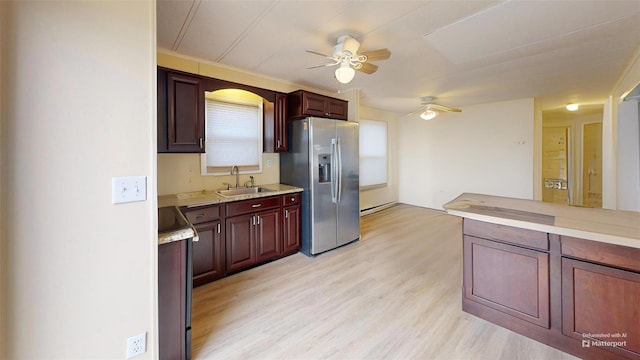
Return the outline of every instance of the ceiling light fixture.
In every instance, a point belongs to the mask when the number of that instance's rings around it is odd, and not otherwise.
[[[341,83],[346,84],[353,80],[353,79],[355,75],[355,71],[350,65],[348,61],[343,61],[339,68],[338,67],[335,71],[335,78]]]
[[[428,107],[420,114],[420,117],[424,120],[430,120],[434,118],[438,115],[438,112],[433,110]]]
[[[579,104],[571,103],[566,105],[566,109],[569,111],[577,111],[579,108]]]

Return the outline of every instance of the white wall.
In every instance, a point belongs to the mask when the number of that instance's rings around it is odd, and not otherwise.
[[[3,359],[126,359],[126,337],[147,331],[149,351],[140,359],[157,357],[157,295],[157,208],[155,180],[156,88],[155,1],[46,2],[16,1],[5,5],[7,23],[3,53],[2,165],[3,169],[2,198],[5,285],[3,292],[6,338]],[[117,205],[111,204],[111,177],[125,175],[143,175],[149,178],[147,201]]]
[[[618,171],[617,182],[617,208],[621,210],[629,210],[640,211],[640,126],[639,103],[636,101],[621,102],[618,106],[618,133],[617,138],[618,144],[618,148],[622,150],[617,153],[617,167]]]
[[[396,113],[368,107],[361,106],[359,113],[360,119],[365,119],[383,121],[387,122],[388,160],[388,169],[387,167],[388,180],[386,186],[367,189],[360,192],[360,209],[362,210],[377,207],[382,205],[394,203],[398,201],[399,172],[398,171],[398,119],[401,117]]]
[[[637,144],[640,140],[627,138],[619,140],[620,133],[625,131],[625,135],[630,136],[625,130],[633,131],[633,121],[630,114],[629,109],[625,109],[628,105],[620,102],[628,92],[640,84],[640,46],[639,46],[625,68],[612,90],[607,105],[603,122],[603,208],[622,209],[628,206],[627,200],[640,198],[640,189],[628,185],[628,176],[636,171],[632,169],[624,169],[619,167],[632,162],[637,150]],[[618,112],[621,105],[623,108],[622,113]],[[619,189],[620,185],[624,188]]]
[[[7,269],[5,266],[6,262],[4,261],[6,232],[5,219],[6,212],[4,210],[3,201],[4,193],[4,177],[7,173],[3,170],[7,163],[5,159],[6,152],[4,151],[3,140],[3,125],[5,121],[7,108],[4,101],[5,85],[4,75],[5,71],[4,60],[5,37],[8,29],[7,22],[7,3],[0,0],[0,359],[6,359],[6,327],[5,320],[6,288],[5,288]]]
[[[400,202],[441,210],[442,205],[464,192],[470,192],[529,199],[533,199],[533,181],[534,99],[521,99],[516,100],[463,107],[463,113],[445,113],[430,121],[425,121],[416,116],[402,118],[399,123],[399,167],[400,175],[399,198]]]

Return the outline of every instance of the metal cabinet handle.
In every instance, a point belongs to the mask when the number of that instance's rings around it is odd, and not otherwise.
[[[221,225],[219,222],[217,225],[217,233],[220,234],[221,232]]]
[[[288,218],[289,217],[289,213],[287,209],[285,209],[285,218]]]
[[[203,137],[199,138],[199,145],[200,149],[203,149],[203,138],[201,138]]]
[[[252,217],[252,223],[255,227],[256,223],[256,217],[254,214]]]
[[[259,226],[260,222],[260,216],[259,215],[255,216],[257,217],[257,223]]]
[[[253,203],[252,208],[257,208],[261,206],[261,204],[254,204]]]
[[[281,140],[277,140],[277,148],[280,148],[281,144]]]

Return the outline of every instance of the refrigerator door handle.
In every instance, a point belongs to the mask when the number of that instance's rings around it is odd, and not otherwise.
[[[337,146],[337,189],[336,193],[337,203],[341,202],[342,184],[342,154],[341,147],[340,138],[336,138]]]
[[[331,177],[331,195],[333,204],[338,202],[337,186],[338,184],[338,170],[339,166],[338,159],[338,144],[336,138],[331,138],[331,164],[334,169],[334,172]]]

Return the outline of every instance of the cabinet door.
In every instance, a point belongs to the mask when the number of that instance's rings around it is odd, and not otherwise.
[[[217,279],[223,277],[225,273],[225,244],[222,238],[222,225],[220,221],[215,221],[194,226],[199,236],[199,241],[193,243],[193,287],[202,285]]]
[[[329,110],[327,105],[327,98],[323,96],[314,93],[302,92],[302,113],[308,115],[325,117],[329,116]]]
[[[255,230],[256,218],[252,213],[245,215],[235,216],[226,219],[225,234],[226,232],[226,264],[227,272],[234,272],[253,265],[256,263],[255,241]]]
[[[291,206],[284,209],[283,222],[283,254],[295,253],[300,249],[301,233],[300,225],[301,213],[301,209],[299,205],[295,206]]]
[[[158,250],[158,315],[159,359],[184,359],[186,352],[186,336],[187,292],[187,257],[186,240],[182,240],[159,245]]]
[[[546,328],[550,328],[549,315],[549,282],[549,254],[465,235],[463,256],[464,266],[464,272],[463,277],[465,298],[514,317],[537,325]]]
[[[256,234],[257,262],[273,259],[277,257],[281,254],[280,219],[280,209],[272,209],[274,210],[263,211],[256,214],[257,223]]]
[[[287,94],[276,93],[275,98],[275,103],[272,103],[266,100],[263,100],[263,152],[286,152],[288,148],[287,143]]]
[[[287,94],[276,94],[276,99],[274,113],[274,140],[275,152],[288,152],[288,142],[287,105]]]
[[[204,94],[201,77],[191,76],[169,72],[167,74],[167,93],[168,123],[167,130],[168,141],[167,146],[169,152],[203,152],[204,116]]]
[[[588,342],[589,346],[603,348],[631,359],[640,359],[640,314],[639,310],[640,288],[640,273],[622,270],[571,259],[562,258],[562,282],[563,286],[562,297],[563,333],[568,336]],[[605,342],[615,342],[618,347],[613,347],[611,343]]]
[[[343,120],[347,120],[348,114],[348,106],[346,101],[330,98],[329,98],[327,103],[329,115],[331,118]]]

